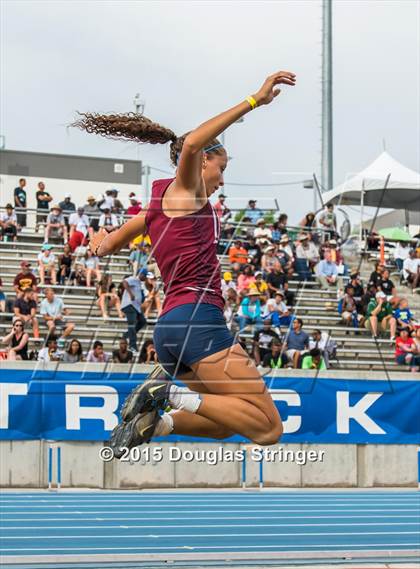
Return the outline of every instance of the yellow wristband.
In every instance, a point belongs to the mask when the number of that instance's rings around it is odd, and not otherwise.
[[[254,97],[250,96],[249,95],[246,99],[246,100],[250,105],[252,110],[256,108],[257,106],[257,102]]]

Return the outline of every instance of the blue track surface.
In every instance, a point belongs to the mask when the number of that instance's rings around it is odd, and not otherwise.
[[[1,512],[0,551],[4,562],[10,562],[9,556],[31,556],[26,561],[33,561],[41,556],[59,555],[64,560],[62,556],[79,554],[108,555],[115,562],[123,559],[122,554],[135,554],[141,562],[152,554],[183,554],[184,558],[191,554],[203,554],[203,560],[212,553],[231,553],[254,554],[265,552],[319,552],[352,551],[362,557],[362,552],[391,550],[402,554],[420,548],[420,496],[418,492],[401,491],[343,492],[330,490],[323,492],[288,491],[284,492],[120,492],[2,493],[0,497]]]

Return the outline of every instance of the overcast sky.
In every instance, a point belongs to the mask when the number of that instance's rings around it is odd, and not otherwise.
[[[282,68],[297,73],[297,86],[285,89],[273,104],[247,115],[243,124],[233,125],[225,137],[228,151],[233,158],[226,173],[226,193],[235,201],[254,196],[267,208],[275,196],[294,222],[312,207],[312,195],[298,186],[245,189],[228,183],[272,183],[282,180],[300,180],[320,171],[321,51],[321,1],[185,1],[72,1],[3,0],[1,39],[1,130],[9,149],[140,159],[154,167],[170,170],[168,148],[114,142],[66,128],[77,111],[125,112],[133,110],[133,96],[139,91],[146,102],[145,115],[180,134],[233,105],[258,88],[267,75]],[[347,174],[362,169],[381,152],[383,138],[390,153],[408,167],[420,171],[419,126],[419,52],[419,1],[334,0],[333,4],[334,122],[334,183],[340,183]]]

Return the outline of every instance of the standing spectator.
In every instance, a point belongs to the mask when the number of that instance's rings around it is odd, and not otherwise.
[[[404,261],[409,257],[409,244],[408,242],[400,241],[394,250],[394,257],[397,268],[400,273],[402,272],[403,266]]]
[[[69,223],[69,219],[70,215],[76,211],[76,206],[71,200],[71,196],[70,192],[65,194],[65,199],[59,203],[59,207],[60,207],[64,215],[63,219],[64,219],[66,225],[67,227]]]
[[[257,200],[249,200],[248,204],[248,208],[246,209],[244,213],[244,217],[249,218],[251,223],[255,225],[258,219],[262,217],[263,217],[263,213],[260,209],[256,208],[256,206]]]
[[[16,293],[17,297],[21,297],[24,291],[28,289],[32,290],[36,295],[38,291],[37,284],[37,278],[31,270],[31,264],[27,261],[22,261],[20,264],[21,272],[16,275],[14,279],[13,287]],[[33,299],[36,300],[36,298]]]
[[[47,288],[45,291],[45,297],[42,301],[40,307],[40,312],[46,323],[50,335],[54,334],[56,329],[59,328],[63,331],[62,338],[69,336],[74,329],[75,324],[67,321],[65,317],[69,314],[68,308],[65,308],[63,300],[55,295],[53,288]]]
[[[266,241],[267,240],[271,241],[272,237],[272,233],[270,229],[266,227],[266,223],[264,218],[262,217],[257,220],[257,227],[254,231],[254,236],[258,245],[260,245]]]
[[[112,356],[112,362],[117,363],[123,364],[130,363],[133,361],[133,352],[128,349],[128,344],[127,339],[123,337],[119,342],[119,349],[113,351]]]
[[[309,342],[309,350],[318,349],[320,350],[328,369],[330,366],[330,360],[336,357],[337,348],[337,344],[331,337],[327,332],[322,332],[318,329],[314,329],[312,333],[312,337]]]
[[[301,353],[309,347],[309,335],[302,330],[303,322],[300,318],[296,318],[293,320],[292,327],[288,331],[286,338],[286,343],[287,347],[286,354],[290,363],[292,363],[294,368],[298,368]]]
[[[248,296],[243,299],[238,312],[237,319],[239,326],[239,332],[241,332],[246,326],[251,325],[255,325],[256,329],[258,329],[262,327],[261,303],[260,303],[258,291],[254,290],[249,292]]]
[[[69,220],[70,233],[69,242],[70,247],[73,252],[80,246],[85,243],[88,232],[90,225],[89,217],[84,213],[84,207],[78,207],[77,212],[70,215]]]
[[[124,336],[129,339],[130,348],[133,352],[134,357],[138,357],[137,340],[137,332],[147,324],[147,322],[142,312],[142,305],[144,298],[144,296],[141,279],[141,274],[141,273],[137,276],[126,277],[122,283],[124,290],[121,303],[121,310],[126,315],[128,329]]]
[[[38,361],[49,362],[60,361],[61,357],[58,349],[57,338],[53,335],[49,335],[46,341],[46,345],[39,351],[38,356]]]
[[[270,298],[267,302],[264,308],[263,319],[271,322],[273,326],[278,327],[284,326],[288,327],[292,321],[292,317],[284,301],[284,293],[277,291],[275,294],[274,298]]]
[[[24,330],[24,322],[19,319],[15,319],[13,323],[11,332],[2,338],[1,339],[1,343],[7,345],[7,360],[11,361],[22,360],[29,360],[27,351],[29,339],[29,335]]]
[[[280,340],[279,336],[276,331],[271,328],[271,320],[267,319],[263,321],[263,329],[258,330],[254,333],[253,342],[253,353],[256,365],[260,365],[264,359],[267,354],[271,354],[271,346],[273,339]]]
[[[149,316],[151,310],[155,309],[157,313],[158,318],[162,309],[162,305],[160,297],[160,284],[157,280],[155,276],[152,272],[147,272],[146,277],[144,284],[146,293],[146,297],[143,303],[144,317],[147,319]]]
[[[99,221],[99,227],[102,228],[109,230],[116,228],[119,226],[118,220],[117,216],[113,213],[111,213],[111,210],[107,207],[103,209],[103,213],[100,218]]]
[[[301,229],[309,230],[309,231],[315,228],[316,228],[316,218],[314,213],[312,212],[307,213],[304,218],[300,221],[299,226],[303,228]]]
[[[113,197],[114,203],[113,201],[112,211],[118,215],[122,214],[124,211],[124,207],[122,203],[119,199],[118,196],[119,190],[115,188],[114,188],[110,190],[111,194],[112,199]]]
[[[338,277],[338,267],[332,260],[330,251],[326,249],[324,259],[319,262],[316,269],[316,273],[317,279],[320,285],[323,290],[327,290],[331,287],[337,287]]]
[[[129,258],[129,262],[132,268],[132,272],[133,276],[136,276],[139,270],[143,268],[147,268],[147,265],[149,261],[149,254],[146,250],[144,245],[144,241],[140,241],[136,243],[136,248],[131,251]]]
[[[420,358],[415,355],[416,349],[416,345],[414,339],[410,336],[410,332],[408,328],[402,328],[399,335],[396,339],[395,354],[395,360],[397,364],[402,365],[409,365],[412,372],[417,372],[419,368],[418,367],[420,363]]]
[[[84,212],[88,217],[90,221],[89,229],[89,233],[98,231],[99,227],[99,218],[102,213],[94,196],[90,195],[87,198],[87,204],[83,205]]]
[[[41,180],[38,184],[38,189],[36,193],[37,207],[37,218],[35,230],[37,232],[41,224],[45,224],[48,215],[44,212],[48,212],[49,208],[49,203],[53,200],[52,196],[45,190],[45,185]]]
[[[310,352],[303,355],[301,359],[301,369],[312,369],[323,370],[327,369],[326,364],[319,349],[313,348]]]
[[[105,363],[110,361],[110,355],[105,352],[103,348],[103,344],[100,340],[96,340],[93,345],[93,349],[90,350],[87,355],[86,361],[90,363]]]
[[[235,240],[234,245],[230,247],[228,252],[229,258],[232,268],[235,272],[239,271],[247,262],[248,254],[247,250],[242,246],[241,240]]]
[[[22,227],[26,227],[27,223],[26,213],[27,203],[27,196],[25,188],[26,184],[26,179],[22,178],[19,181],[19,186],[14,189],[14,204],[16,209],[17,217],[17,221],[18,225]]]
[[[47,217],[44,235],[44,243],[48,243],[49,237],[53,234],[57,234],[59,237],[64,239],[64,243],[67,243],[68,239],[68,233],[67,228],[63,214],[60,205],[55,205],[51,207],[50,212]]]
[[[89,248],[84,256],[83,263],[83,267],[84,277],[86,281],[86,286],[91,288],[93,279],[98,282],[101,280],[102,276],[100,269],[100,265],[99,258],[93,254],[93,253]]]
[[[369,303],[367,310],[367,319],[364,326],[371,331],[374,338],[376,338],[378,334],[378,325],[379,323],[382,333],[389,329],[390,331],[391,341],[395,341],[396,329],[396,321],[393,315],[393,310],[391,304],[386,300],[386,296],[382,291],[378,291],[373,299]]]
[[[43,285],[45,284],[45,277],[49,276],[52,285],[56,285],[56,259],[55,254],[51,253],[52,245],[44,244],[41,251],[38,255],[37,260],[40,280],[40,284]]]
[[[115,283],[113,283],[111,274],[105,274],[98,283],[97,290],[98,299],[97,303],[101,311],[102,317],[105,320],[109,318],[110,309],[115,308],[119,318],[124,318],[124,315],[121,310],[121,305],[117,290]]]
[[[283,213],[279,215],[278,220],[278,227],[281,234],[282,235],[287,234],[288,216],[287,214]]]
[[[14,313],[18,320],[23,322],[25,325],[28,324],[32,326],[34,338],[39,338],[39,328],[38,321],[36,317],[37,307],[37,303],[33,298],[34,294],[31,289],[26,289],[21,297],[17,298],[14,303]]]
[[[139,358],[139,363],[149,364],[153,364],[158,363],[157,354],[155,348],[154,343],[152,339],[147,339],[144,343],[141,350]]]
[[[83,352],[82,346],[79,340],[75,339],[71,339],[68,349],[63,355],[62,359],[63,363],[76,363],[84,361]]]
[[[380,285],[380,283],[382,279],[382,274],[385,268],[380,262],[376,262],[374,270],[369,277],[368,286],[373,285],[378,289]]]
[[[68,243],[64,245],[63,252],[59,257],[58,280],[59,284],[65,284],[66,280],[70,278],[72,270],[73,256],[69,245]]]
[[[362,298],[365,293],[363,285],[360,278],[359,272],[355,271],[350,274],[350,279],[346,287],[345,292],[348,287],[352,287],[354,292],[353,296],[356,306],[358,313],[363,315],[363,311]]]
[[[127,207],[126,215],[129,216],[133,216],[138,215],[142,209],[142,204],[138,197],[134,194],[130,194],[129,199],[130,204],[128,208]]]
[[[287,364],[287,357],[284,351],[284,345],[280,339],[273,339],[271,343],[271,349],[269,353],[265,355],[262,361],[262,367],[266,368],[277,369],[284,368]]]
[[[231,213],[230,209],[226,206],[225,201],[225,200],[227,196],[222,193],[218,195],[218,200],[214,206],[214,207],[219,218],[222,222],[226,221],[231,217]]]
[[[5,212],[0,214],[0,240],[4,239],[6,241],[16,241],[17,237],[17,217],[14,211],[12,204],[8,203],[5,208]]]
[[[326,235],[327,239],[334,239],[337,235],[337,223],[336,216],[334,212],[334,206],[331,202],[325,206],[324,210],[319,217],[319,222],[322,228],[326,231]]]
[[[416,250],[410,250],[408,258],[404,261],[403,266],[403,276],[405,280],[411,287],[413,291],[417,288],[420,278],[420,260],[417,256]]]

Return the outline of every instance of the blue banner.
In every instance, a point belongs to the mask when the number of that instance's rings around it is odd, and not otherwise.
[[[284,424],[283,443],[343,443],[420,444],[420,380],[362,380],[317,378],[273,377],[267,376],[265,380],[276,403]],[[119,411],[127,394],[145,378],[145,374],[128,374],[84,372],[12,370],[2,368],[0,372],[0,439],[5,440],[41,439],[106,441],[112,429],[119,421]],[[162,440],[204,440],[191,437],[173,435]],[[235,442],[244,441],[244,437],[236,436],[228,440]]]

